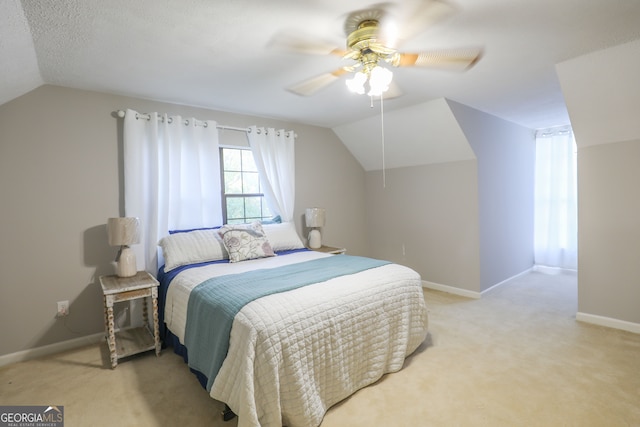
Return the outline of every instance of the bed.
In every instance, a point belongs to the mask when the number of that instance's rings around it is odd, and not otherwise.
[[[238,427],[253,426],[318,426],[329,408],[358,390],[375,382],[385,374],[401,370],[405,359],[426,339],[428,319],[419,275],[411,269],[394,263],[349,255],[330,255],[305,249],[292,224],[263,225],[259,223],[176,233],[161,240],[165,263],[158,276],[160,283],[160,307],[165,339],[185,360],[212,398],[225,403],[238,417]]]

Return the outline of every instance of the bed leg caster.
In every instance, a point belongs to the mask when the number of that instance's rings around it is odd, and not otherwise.
[[[225,403],[225,407],[221,414],[223,421],[229,421],[236,417],[236,415]]]

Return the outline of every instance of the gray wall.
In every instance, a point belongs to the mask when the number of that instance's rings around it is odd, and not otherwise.
[[[100,333],[103,329],[102,295],[97,280],[99,275],[112,273],[111,261],[115,258],[115,250],[107,245],[105,225],[107,217],[122,215],[122,120],[112,115],[117,109],[131,108],[141,112],[156,111],[215,120],[221,124],[242,127],[253,125],[290,129],[297,133],[296,152],[296,198],[295,217],[299,232],[303,235],[302,214],[307,206],[321,206],[327,209],[327,224],[323,232],[327,243],[344,246],[353,254],[367,255],[365,227],[364,171],[330,129],[118,96],[46,85],[0,107],[0,193],[3,201],[0,205],[0,230],[3,240],[0,250],[0,320],[3,330],[0,342],[0,356]],[[56,301],[70,300],[70,315],[62,320],[55,319]]]
[[[480,290],[483,291],[532,267],[534,262],[533,248],[534,220],[534,177],[535,155],[535,133],[529,129],[452,101],[448,102],[477,158],[480,244]]]
[[[581,319],[640,332],[640,214],[640,192],[638,188],[640,181],[640,101],[640,40],[586,55],[558,64],[557,71],[572,123],[578,148],[578,314]]]
[[[475,155],[475,160],[450,161],[426,165],[390,169],[386,171],[386,186],[383,186],[382,171],[367,172],[367,228],[373,256],[387,259],[410,266],[420,273],[424,281],[468,291],[477,294],[532,267],[533,263],[533,213],[535,140],[533,131],[452,101],[446,101],[445,107],[453,120],[446,121],[449,125],[461,129]],[[426,136],[424,144],[436,143]],[[417,132],[421,122],[413,124]]]
[[[366,172],[367,227],[372,256],[397,262],[414,268],[426,282],[479,292],[480,265],[478,215],[477,171],[475,159],[411,167],[390,169],[386,171],[386,185],[383,186],[382,171]]]
[[[579,172],[579,219],[578,312],[636,323],[640,326],[640,194],[638,187],[640,180],[640,138],[636,140],[592,146],[579,150],[578,168]]]

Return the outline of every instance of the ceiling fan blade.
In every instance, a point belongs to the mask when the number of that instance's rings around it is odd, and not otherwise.
[[[411,66],[449,70],[456,71],[464,71],[470,68],[478,62],[481,57],[483,52],[482,48],[473,47],[475,48],[464,48],[436,50],[419,53],[397,53],[392,59],[391,64],[398,67],[411,67]]]
[[[334,44],[320,40],[316,37],[308,35],[304,35],[298,32],[277,32],[272,38],[267,45],[273,48],[280,49],[285,51],[299,53],[315,55],[326,55],[331,54],[342,57],[347,53],[347,51],[336,47]]]
[[[380,29],[379,40],[389,47],[396,47],[402,42],[410,39],[425,31],[431,26],[444,20],[452,16],[458,12],[458,8],[447,1],[443,0],[417,0],[413,2],[413,6],[408,6],[404,3],[396,8],[387,8],[386,12],[380,21]]]
[[[331,72],[316,76],[296,84],[287,88],[287,90],[301,96],[310,96],[339,79],[342,75],[346,74],[350,71],[344,68],[340,68]]]

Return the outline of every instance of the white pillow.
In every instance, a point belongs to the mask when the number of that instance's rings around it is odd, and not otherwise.
[[[184,265],[226,259],[230,257],[216,228],[211,230],[199,230],[172,234],[161,239],[158,245],[162,247],[165,263],[165,272],[167,272]]]
[[[266,224],[261,225],[274,251],[278,252],[279,251],[291,250],[305,248],[304,244],[297,233],[294,222],[282,222],[284,223]]]

